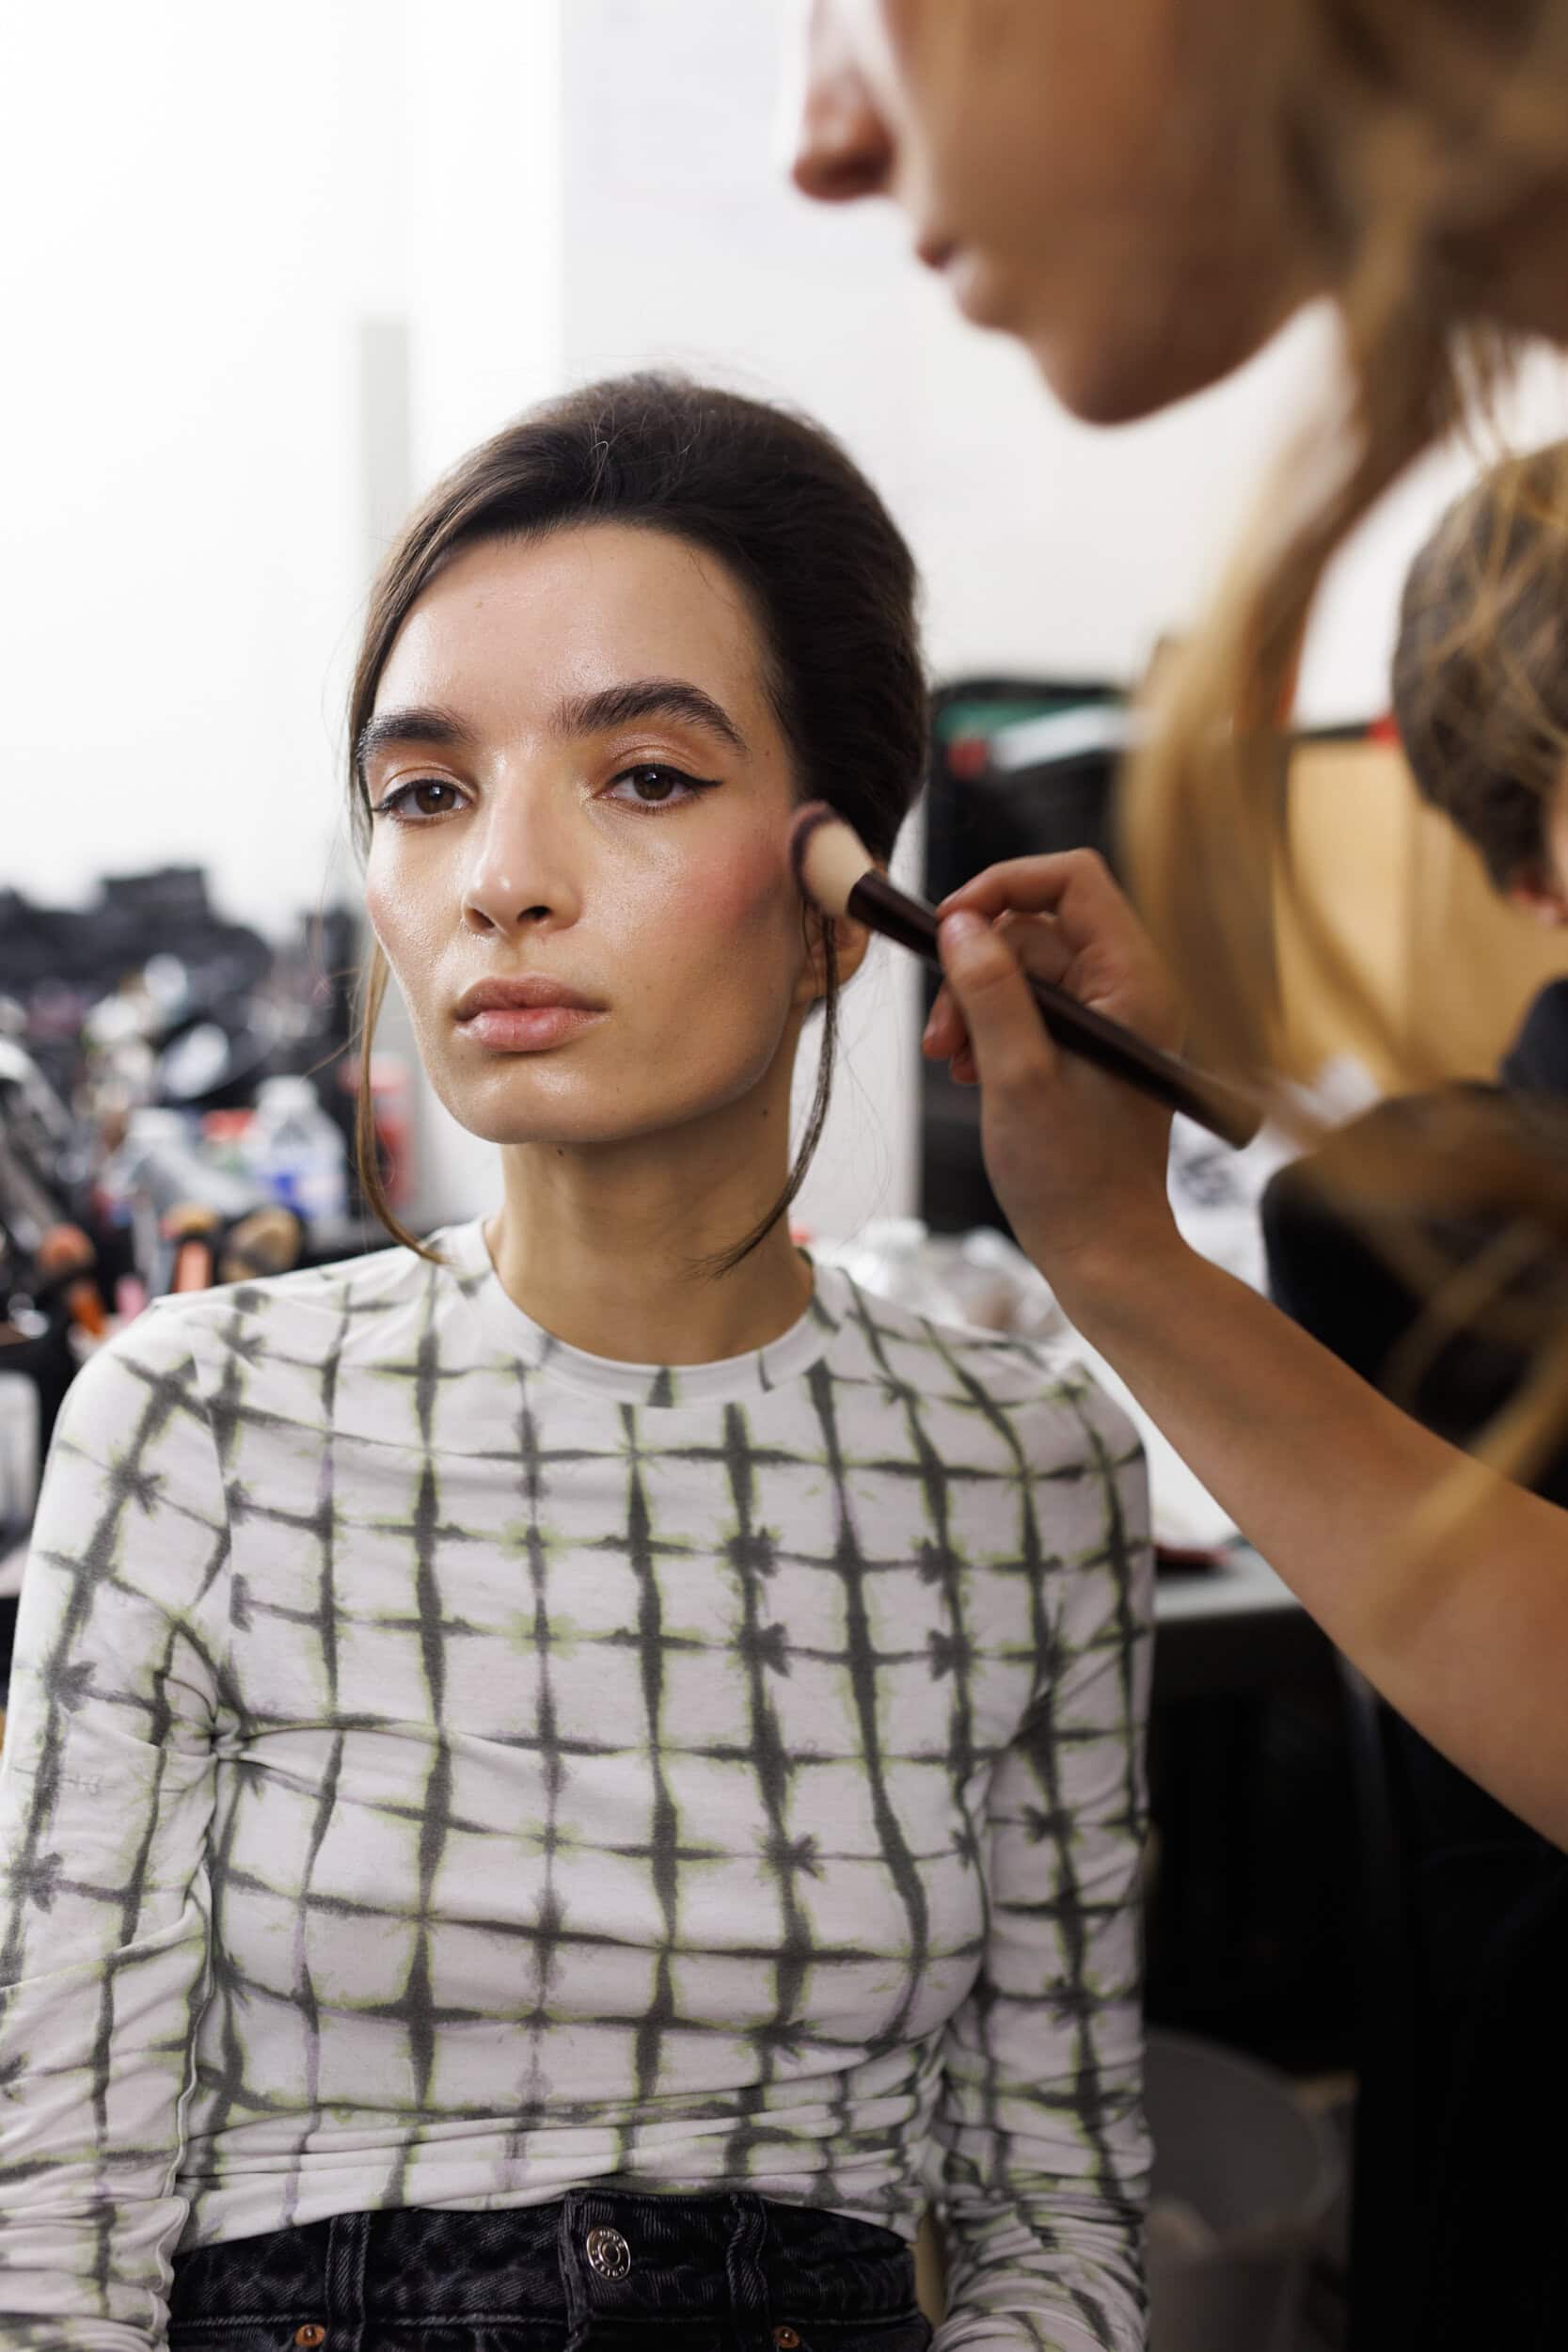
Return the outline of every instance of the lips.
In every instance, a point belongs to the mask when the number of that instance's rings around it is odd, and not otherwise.
[[[945,270],[958,247],[953,240],[929,234],[918,240],[915,248],[917,258],[926,267],[939,274]]]
[[[606,1009],[601,1003],[557,980],[540,975],[510,979],[489,979],[472,984],[459,998],[454,1013],[463,1034],[480,1047],[503,1054],[527,1054],[563,1044],[597,1020]]]
[[[993,256],[973,245],[933,238],[923,240],[917,249],[920,260],[941,278],[957,309],[974,324],[990,327],[1016,325],[1016,310],[997,271]]]
[[[509,978],[493,978],[474,983],[460,995],[454,1012],[458,1021],[465,1023],[484,1012],[562,1008],[591,1012],[604,1010],[601,1002],[547,976],[537,975]]]

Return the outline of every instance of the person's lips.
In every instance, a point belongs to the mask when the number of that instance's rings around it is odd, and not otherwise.
[[[921,261],[941,278],[958,310],[974,324],[989,327],[1012,323],[1010,306],[1004,301],[1004,286],[991,257],[983,247],[948,239],[927,238],[916,247]]]
[[[944,272],[958,248],[953,240],[932,234],[921,237],[917,242],[915,249],[917,258],[926,267],[939,274]]]
[[[606,1009],[597,1000],[544,975],[523,978],[484,980],[472,985],[458,998],[454,1016],[463,1033],[483,1047],[504,1052],[530,1052],[563,1042],[600,1018]]]

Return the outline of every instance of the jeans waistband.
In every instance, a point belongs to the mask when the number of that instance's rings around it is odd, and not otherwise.
[[[177,2257],[170,2302],[176,2346],[183,2328],[272,2322],[324,2329],[310,2341],[356,2352],[361,2332],[443,2323],[473,2327],[555,2320],[573,2344],[635,2323],[786,2319],[800,2335],[914,2318],[913,2255],[895,2233],[827,2210],[786,2205],[752,2195],[652,2196],[586,2186],[546,2205],[480,2211],[406,2208],[351,2215],[190,2251]]]

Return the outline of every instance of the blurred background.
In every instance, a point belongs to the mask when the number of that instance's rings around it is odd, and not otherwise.
[[[341,815],[343,676],[370,570],[400,516],[443,465],[531,400],[599,373],[664,361],[801,404],[838,432],[884,493],[924,568],[933,676],[1131,684],[1159,641],[1190,626],[1281,437],[1330,358],[1325,322],[1307,316],[1237,379],[1160,420],[1106,435],[1062,417],[1017,350],[965,326],[880,207],[825,214],[784,183],[782,71],[792,8],[778,0],[280,0],[264,13],[156,0],[137,8],[10,11],[0,59],[9,103],[0,178],[10,233],[1,263],[11,355],[0,390],[8,475],[0,625],[8,678],[6,884],[38,903],[86,906],[104,875],[198,866],[215,911],[280,942],[315,908],[356,900]],[[916,977],[881,953],[855,995],[847,1072],[800,1216],[815,1231],[840,1234],[920,1206],[920,1096],[911,1041]],[[1404,485],[1340,563],[1323,603],[1301,675],[1302,723],[1359,726],[1382,712],[1398,584],[1410,553],[1474,460],[1460,450]],[[488,1162],[425,1098],[415,1078],[410,1182],[414,1213],[429,1223],[482,1206]],[[1528,442],[1558,429],[1561,363],[1533,363],[1506,422]]]
[[[923,567],[939,728],[927,805],[899,851],[903,877],[940,892],[996,855],[1109,836],[1123,704],[1160,645],[1194,625],[1273,453],[1334,367],[1328,321],[1307,313],[1230,383],[1153,421],[1104,434],[1065,419],[1018,351],[962,324],[888,210],[812,208],[784,181],[787,0],[275,0],[265,11],[185,0],[9,10],[0,40],[4,317],[4,847],[0,866],[0,1296],[13,1291],[0,1363],[0,1538],[25,1533],[40,1444],[72,1368],[111,1318],[173,1280],[260,1270],[366,1244],[347,1154],[353,978],[364,941],[343,813],[341,703],[368,580],[399,520],[441,468],[530,402],[594,375],[659,363],[802,405],[835,431],[883,493]],[[1357,1868],[1378,1861],[1332,1656],[1302,1613],[1151,1435],[1163,1575],[1150,1920],[1150,2015],[1290,2070],[1298,2108],[1346,2117],[1364,2058],[1354,2028],[1373,1930]],[[1412,552],[1500,436],[1528,446],[1565,429],[1568,373],[1544,353],[1529,358],[1500,417],[1405,480],[1336,564],[1305,651],[1289,794],[1299,876],[1401,1040],[1440,1077],[1484,1077],[1542,980],[1568,970],[1562,940],[1507,916],[1457,836],[1418,806],[1385,721],[1399,587]],[[876,1280],[985,1322],[1051,1318],[1003,1236],[979,1161],[973,1102],[918,1062],[922,976],[881,947],[846,1004],[846,1057],[826,1139],[798,1207],[801,1228]],[[381,1146],[395,1202],[420,1231],[492,1204],[495,1163],[433,1103],[389,999],[374,1072]],[[1237,1162],[1179,1129],[1172,1182],[1187,1230],[1248,1279],[1263,1280],[1257,1199],[1287,1147],[1271,1136]],[[1285,931],[1286,1058],[1292,1075],[1348,1111],[1396,1084],[1386,1043],[1318,999]],[[1323,2343],[1338,2341],[1343,2201],[1328,2219],[1321,2138],[1300,2156],[1291,2314],[1312,2231]],[[1224,2097],[1214,2076],[1176,2098],[1182,2117]],[[1274,2135],[1266,2089],[1249,2169]],[[58,1236],[88,1225],[93,1263]]]

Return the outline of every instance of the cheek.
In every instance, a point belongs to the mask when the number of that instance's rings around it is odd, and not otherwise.
[[[402,981],[405,973],[414,980],[428,964],[429,950],[437,933],[437,912],[431,888],[421,885],[420,876],[394,842],[383,847],[379,836],[372,846],[367,865],[364,896],[367,914],[385,954]]]
[[[708,880],[704,894],[706,917],[721,939],[753,935],[759,927],[770,932],[777,930],[786,911],[797,903],[793,890],[782,887],[776,848],[769,843],[768,855],[757,853],[725,862]]]
[[[782,976],[792,942],[800,940],[800,900],[791,882],[781,876],[777,842],[771,839],[753,850],[745,850],[705,869],[697,891],[688,899],[683,914],[694,950],[705,962],[734,974],[739,961],[758,984],[766,968],[778,961]]]

